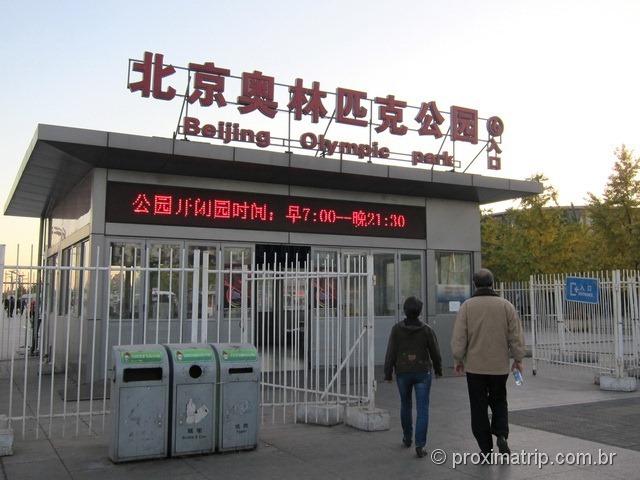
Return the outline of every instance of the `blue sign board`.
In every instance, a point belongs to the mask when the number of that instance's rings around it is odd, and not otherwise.
[[[597,278],[567,277],[565,284],[565,300],[570,301],[593,304],[599,304],[599,282]]]

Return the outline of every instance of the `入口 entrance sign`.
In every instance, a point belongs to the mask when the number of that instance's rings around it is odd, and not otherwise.
[[[599,282],[597,278],[570,277],[566,277],[565,286],[565,300],[582,303],[595,304],[599,304]]]
[[[392,94],[370,97],[366,91],[338,86],[334,92],[321,90],[319,81],[306,82],[299,77],[291,84],[277,83],[273,77],[260,71],[244,72],[239,76],[232,75],[230,69],[217,66],[212,60],[201,63],[190,62],[186,68],[165,64],[164,54],[145,52],[142,60],[129,59],[128,89],[133,93],[139,92],[142,97],[170,101],[177,97],[182,99],[182,107],[177,134],[221,140],[225,144],[232,141],[253,143],[260,148],[275,146],[312,150],[325,156],[339,155],[352,155],[362,159],[385,159],[411,161],[411,165],[426,164],[455,168],[460,165],[455,152],[456,142],[472,145],[482,144],[482,148],[471,162],[485,149],[487,157],[487,169],[501,170],[501,143],[504,124],[500,117],[480,118],[476,109],[452,105],[448,111],[442,111],[433,98],[423,98],[419,105],[411,105]],[[214,115],[230,110],[232,104],[240,115],[255,113],[269,120],[284,116],[288,119],[287,136],[275,136],[268,130],[255,130],[230,121],[204,121],[188,112],[190,106],[209,109]],[[419,139],[441,140],[438,152],[426,152],[421,149],[413,149],[410,153],[393,151],[373,136],[381,134],[407,138],[402,144]],[[368,131],[368,143],[332,138],[327,135],[328,127],[332,123]],[[327,128],[320,132],[304,132],[295,138],[291,134],[292,124],[307,119],[314,125],[322,120],[328,122]],[[186,88],[182,94],[176,87],[175,76],[179,70],[187,74]],[[231,79],[241,84],[236,96],[229,92],[228,84]],[[276,88],[286,90],[284,100],[276,97]],[[443,149],[446,140],[451,142],[452,152]],[[485,125],[484,139],[479,138],[483,120]]]

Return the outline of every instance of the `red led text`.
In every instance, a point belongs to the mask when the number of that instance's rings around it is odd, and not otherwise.
[[[232,201],[224,199],[209,199],[198,197],[186,197],[169,195],[138,193],[132,203],[132,213],[139,215],[164,216],[178,216],[186,218],[204,217],[214,220],[226,220],[237,219],[258,222],[272,222],[274,218],[274,213],[266,203]]]
[[[296,204],[288,205],[288,210],[285,217],[291,224],[306,223],[335,224],[339,222],[346,222],[351,223],[354,228],[380,227],[392,229],[396,228],[401,229],[407,227],[407,220],[404,214],[396,213],[383,213],[375,211],[354,210],[347,212],[339,212],[334,209],[316,209]]]

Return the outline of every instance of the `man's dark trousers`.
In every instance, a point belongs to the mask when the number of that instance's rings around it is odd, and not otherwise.
[[[493,447],[492,435],[508,437],[509,430],[508,425],[508,411],[506,385],[508,374],[499,375],[476,374],[467,372],[466,374],[470,404],[472,431],[482,452],[489,452]],[[491,408],[492,414],[491,423],[488,417],[488,407]]]

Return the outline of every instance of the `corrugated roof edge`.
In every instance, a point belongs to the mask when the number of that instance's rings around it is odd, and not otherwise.
[[[215,158],[233,161],[241,160],[252,163],[251,159],[255,159],[257,164],[270,163],[301,167],[309,170],[332,171],[335,167],[325,168],[310,161],[292,162],[292,157],[307,157],[284,152],[268,151],[235,147],[224,147],[219,145],[162,137],[100,131],[71,127],[43,124],[38,124],[28,149],[25,154],[18,173],[5,203],[4,212],[7,212],[38,141],[60,142],[119,149],[155,152],[173,155],[187,155],[199,158]],[[473,186],[482,189],[501,189],[524,195],[534,195],[542,192],[543,185],[535,182],[455,172],[435,171],[431,170],[427,180],[424,176],[421,181]],[[406,174],[399,174],[405,167],[389,165],[375,165],[378,169],[373,176],[384,177],[397,180],[408,179]],[[371,169],[371,165],[366,163],[363,168],[356,162],[349,162],[346,167],[347,172],[366,175],[357,171]],[[340,159],[340,171],[345,170]],[[386,175],[380,175],[386,170]]]

